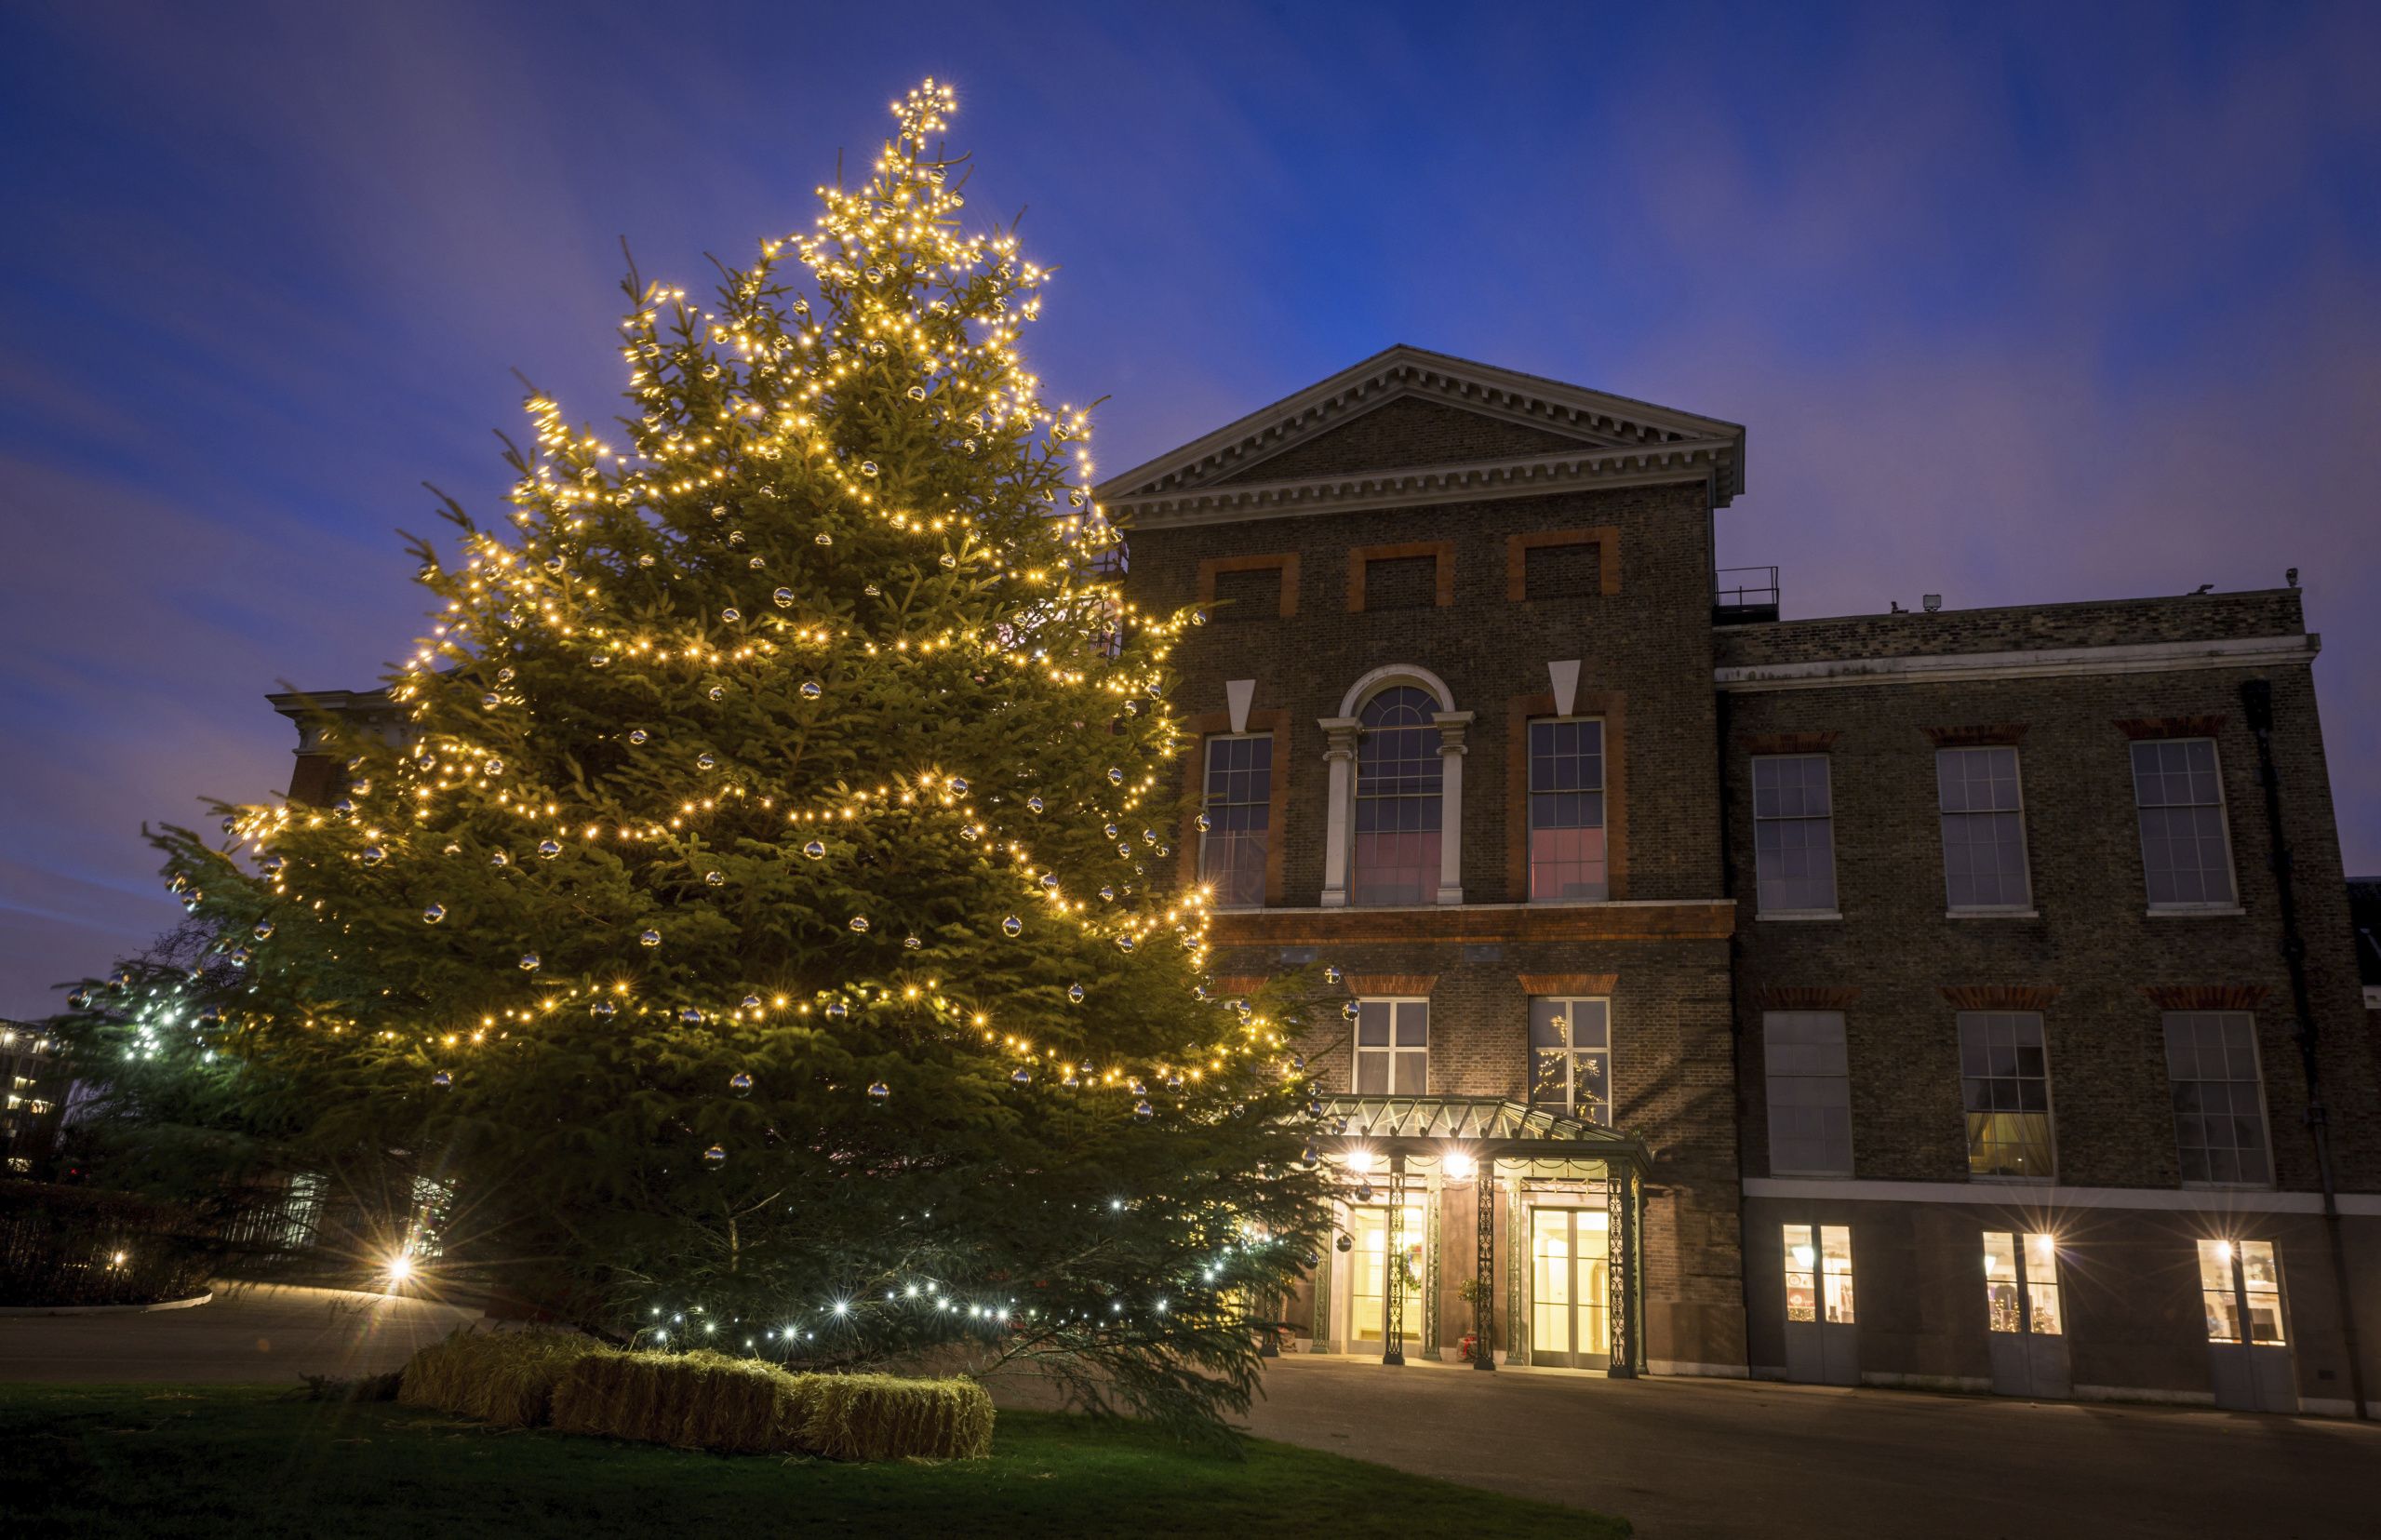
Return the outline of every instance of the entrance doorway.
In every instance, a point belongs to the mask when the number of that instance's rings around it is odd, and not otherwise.
[[[1379,1206],[1350,1208],[1347,1225],[1352,1242],[1346,1276],[1345,1319],[1348,1352],[1386,1349],[1388,1269],[1392,1262],[1389,1245],[1389,1208]],[[1402,1206],[1395,1264],[1403,1269],[1404,1303],[1403,1338],[1409,1344],[1420,1340],[1423,1307],[1425,1238],[1424,1210],[1418,1203]]]
[[[1783,1225],[1782,1229],[1785,1284],[1785,1328],[1787,1378],[1796,1382],[1845,1385],[1859,1384],[1859,1356],[1849,1225]]]
[[[1992,1377],[1996,1393],[2039,1399],[2065,1399],[2072,1394],[2072,1379],[2066,1335],[2054,1237],[2042,1233],[1984,1232],[1983,1242]]]
[[[2278,1254],[2270,1241],[2202,1239],[2197,1245],[2214,1391],[2217,1405],[2230,1409],[2295,1413],[2299,1406]]]
[[[1533,1365],[1605,1369],[1611,1368],[1609,1213],[1603,1210],[1534,1207],[1531,1209],[1530,1360]]]

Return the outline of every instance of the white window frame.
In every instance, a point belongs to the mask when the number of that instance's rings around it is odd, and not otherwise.
[[[1212,771],[1211,758],[1213,745],[1223,743],[1274,739],[1271,731],[1207,734],[1201,749],[1199,814],[1204,818],[1211,805],[1208,789]],[[1281,772],[1279,743],[1273,743],[1267,769],[1265,849],[1268,861],[1279,831],[1273,828],[1270,817],[1274,776]],[[1207,856],[1212,829],[1200,829],[1197,870],[1200,883],[1209,882]],[[1253,904],[1225,903],[1220,891],[1214,906],[1219,909],[1245,910],[1267,906],[1264,878],[1261,872],[1258,901]]]
[[[1608,1128],[1614,1126],[1615,1035],[1610,996],[1530,996],[1529,1002],[1532,1014],[1540,1002],[1560,1007],[1559,1020],[1565,1024],[1565,1044],[1559,1051],[1565,1063],[1566,1084],[1560,1105],[1567,1115],[1578,1116],[1580,1105],[1574,1074],[1576,1058],[1582,1054],[1600,1054],[1604,1068],[1601,1118],[1590,1111],[1585,1120]],[[1576,1048],[1574,1008],[1581,1005],[1601,1006],[1605,1040],[1601,1050]],[[1538,1046],[1532,1040],[1525,1044],[1528,1065],[1523,1101],[1530,1106],[1554,1106],[1555,1103],[1541,1099],[1536,1082]]]
[[[2054,1079],[2049,1069],[2047,1012],[2039,1011],[1986,1009],[1955,1012],[1955,1040],[1960,1059],[1963,1145],[1968,1142],[1968,1118],[2004,1110],[2025,1115],[2027,1109],[1968,1109],[1963,1081],[1972,1078],[1987,1079],[2009,1078],[2020,1084],[2029,1078],[2021,1073],[2007,1077],[1993,1076],[1989,1071],[1983,1077],[1968,1077],[1965,1066],[1966,1027],[1968,1020],[2004,1016],[2032,1019],[2040,1035],[2042,1058],[2041,1082],[2044,1105],[2040,1110],[2047,1136],[2049,1171],[2038,1173],[1977,1172],[1973,1168],[1973,1150],[1968,1150],[1970,1183],[2026,1185],[2052,1185],[2057,1182],[2059,1145]]]
[[[2174,1083],[2171,1053],[2165,1039],[2174,1018],[2180,1016],[2241,1017],[2246,1024],[2251,1060],[2254,1076],[2267,1177],[2261,1181],[2224,1182],[2181,1178],[2180,1185],[2190,1190],[2270,1190],[2277,1185],[2272,1145],[2273,1132],[2270,1101],[2263,1074],[2262,1054],[2254,1011],[2228,1010],[2183,1010],[2160,1011],[2160,1053],[2166,1058],[2170,1093],[2170,1137],[2174,1143],[2180,1170],[2181,1149],[2178,1131],[2173,1129],[2171,1092]]]
[[[1598,715],[1529,716],[1524,723],[1522,752],[1525,759],[1524,781],[1525,901],[1533,904],[1558,904],[1610,902],[1611,894],[1611,805],[1609,786],[1611,737],[1605,716]],[[1535,755],[1533,745],[1538,726],[1589,724],[1597,727],[1598,780],[1592,793],[1598,798],[1599,821],[1594,827],[1604,838],[1602,896],[1592,898],[1538,898],[1536,894],[1538,864],[1535,856],[1535,799],[1540,794],[1534,786]]]
[[[1771,1173],[1774,1176],[1801,1176],[1847,1179],[1854,1175],[1856,1156],[1851,1115],[1847,1013],[1839,1010],[1820,1011],[1765,1011],[1762,1015],[1765,1105],[1769,1122],[1768,1149]],[[1776,1084],[1781,1079],[1796,1081],[1832,1081],[1842,1087],[1846,1129],[1846,1154],[1842,1170],[1785,1165],[1779,1160]],[[1778,1073],[1772,1034],[1776,1017],[1833,1016],[1836,1020],[1839,1045],[1844,1054],[1844,1069],[1839,1073],[1815,1074]],[[1796,1044],[1786,1046],[1806,1047],[1814,1045]]]
[[[1832,784],[1832,756],[1826,753],[1759,755],[1751,756],[1748,770],[1749,808],[1754,845],[1756,918],[1767,920],[1841,920],[1840,871],[1832,833],[1837,815]],[[1830,886],[1833,901],[1826,908],[1773,909],[1761,907],[1761,863],[1759,846],[1759,826],[1767,822],[1803,823],[1815,821],[1805,817],[1765,819],[1759,814],[1759,767],[1763,761],[1815,759],[1826,765],[1829,811],[1825,820],[1827,826]]]
[[[1350,1091],[1358,1095],[1429,1095],[1429,997],[1394,996],[1366,996],[1358,998],[1358,1018],[1349,1024],[1351,1050]],[[1390,1008],[1390,1041],[1386,1046],[1368,1047],[1361,1044],[1363,1006],[1383,1004]],[[1397,1029],[1402,1007],[1418,1007],[1423,1014],[1423,1044],[1418,1048],[1400,1048],[1397,1042]],[[1401,1054],[1420,1057],[1423,1089],[1418,1091],[1398,1091],[1397,1062]],[[1360,1091],[1362,1079],[1361,1066],[1367,1055],[1378,1055],[1386,1059],[1384,1091],[1375,1092]]]
[[[2193,735],[2185,737],[2145,739],[2128,743],[2126,764],[2128,787],[2134,815],[2136,840],[2142,857],[2146,912],[2152,917],[2213,916],[2239,915],[2245,912],[2241,903],[2241,887],[2230,829],[2228,797],[2225,787],[2221,744],[2214,736]],[[2162,744],[2185,744],[2203,742],[2210,747],[2216,797],[2214,805],[2223,839],[2226,871],[2232,896],[2229,901],[2154,902],[2148,898],[2149,864],[2148,848],[2141,829],[2140,782],[2134,757],[2142,747]]]
[[[2022,751],[2013,743],[1991,743],[1946,746],[1935,751],[1938,832],[1944,872],[1946,917],[2038,917],[2030,870],[2030,830],[2027,813]],[[1950,902],[1950,844],[1945,824],[1953,817],[1967,817],[2013,810],[2017,818],[2019,871],[2025,892],[2023,901],[2015,904],[1960,904]],[[1941,808],[1941,778],[1944,757],[2005,751],[2012,757],[2018,802],[2013,810],[1951,810]]]

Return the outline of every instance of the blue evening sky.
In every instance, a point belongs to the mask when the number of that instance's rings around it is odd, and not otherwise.
[[[424,479],[493,509],[506,482],[489,430],[519,425],[515,367],[595,422],[616,410],[619,237],[649,275],[704,287],[710,265],[811,221],[810,189],[883,137],[887,102],[927,74],[958,85],[955,142],[978,154],[973,208],[1023,221],[1028,253],[1063,268],[1031,351],[1054,399],[1107,397],[1094,448],[1119,470],[1400,340],[1747,423],[1750,491],[1719,517],[1724,561],[1782,564],[1789,616],[1871,610],[1939,590],[1951,607],[2274,585],[2302,569],[2348,869],[2381,872],[2381,613],[2372,461],[2381,402],[2381,5],[1079,5],[120,4],[14,2],[0,19],[0,1015],[54,1009],[47,983],[101,967],[172,920],[140,822],[194,818],[199,793],[261,799],[286,784],[292,738],[265,690],[368,685],[415,634],[422,603],[394,530],[433,527]]]

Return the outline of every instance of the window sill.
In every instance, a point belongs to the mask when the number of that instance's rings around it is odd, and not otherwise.
[[[1756,913],[1755,919],[1762,921],[1839,921],[1844,917],[1839,910],[1824,911],[1775,911]]]
[[[2049,1188],[2058,1185],[2055,1176],[1993,1175],[1972,1173],[1968,1179],[1972,1185],[2000,1186],[2027,1188]]]
[[[1946,919],[2037,919],[2041,917],[2036,908],[1971,907],[1967,908],[1950,908],[1946,911]]]
[[[2184,1181],[2178,1184],[2179,1190],[2187,1191],[2225,1192],[2269,1192],[2278,1190],[2272,1183],[2225,1183]]]
[[[2245,908],[2235,905],[2154,905],[2146,910],[2146,917],[2156,918],[2214,917],[2238,917],[2246,916]]]

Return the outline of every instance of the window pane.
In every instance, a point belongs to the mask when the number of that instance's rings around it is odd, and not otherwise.
[[[1812,1227],[1805,1225],[1786,1225],[1781,1228],[1785,1268],[1786,1319],[1790,1321],[1814,1321],[1818,1319],[1816,1280],[1817,1256],[1813,1241]]]
[[[2029,901],[2019,786],[2017,751],[2013,747],[1974,747],[1940,750],[1937,756],[1938,798],[1948,905],[1952,908],[2025,907]]]
[[[1264,904],[1266,860],[1270,837],[1271,740],[1270,736],[1209,739],[1206,788],[1202,812],[1207,822],[1200,844],[1200,878],[1212,886],[1218,907],[1251,907]]]
[[[1961,1084],[1972,1175],[2048,1180],[2054,1174],[2053,1133],[2040,1016],[2035,1012],[1959,1012],[1958,1025],[1963,1071]]]
[[[1853,1267],[1848,1226],[1822,1225],[1820,1229],[1824,1319],[1830,1323],[1852,1324],[1855,1322],[1853,1282]]]
[[[2254,1021],[2246,1011],[2175,1011],[2162,1016],[2178,1164],[2185,1183],[2263,1185],[2270,1181],[2263,1097],[2254,1048]]]
[[[2214,744],[2207,739],[2134,743],[2132,754],[2147,889],[2152,905],[2227,905],[2235,902]]]
[[[1395,1006],[1396,1042],[1398,1047],[1425,1047],[1427,1041],[1427,1019],[1428,1006],[1426,1001],[1400,1001]]]
[[[2268,1241],[2247,1240],[2237,1243],[2247,1304],[2250,1340],[2256,1343],[2279,1345],[2284,1342],[2279,1266],[2273,1245]]]
[[[2014,1332],[2021,1330],[2020,1289],[2016,1272],[2016,1253],[2013,1235],[2007,1232],[1986,1232],[1984,1236],[1984,1260],[1989,1330],[1998,1332]]]
[[[1432,721],[1438,703],[1426,691],[1411,687],[1395,687],[1372,698],[1360,713],[1364,730],[1358,745],[1350,894],[1353,903],[1367,904],[1421,904],[1435,900],[1439,877],[1442,782],[1439,730]]]
[[[1609,896],[1604,823],[1602,724],[1598,721],[1541,720],[1531,722],[1529,733],[1530,898],[1532,902],[1600,901]]]
[[[1770,1158],[1772,1174],[1852,1175],[1848,1069],[1841,1011],[1770,1011],[1762,1016],[1770,1126]]]
[[[1758,906],[1762,912],[1832,911],[1836,904],[1827,758],[1824,756],[1764,756],[1751,761],[1755,792],[1755,832]]]

